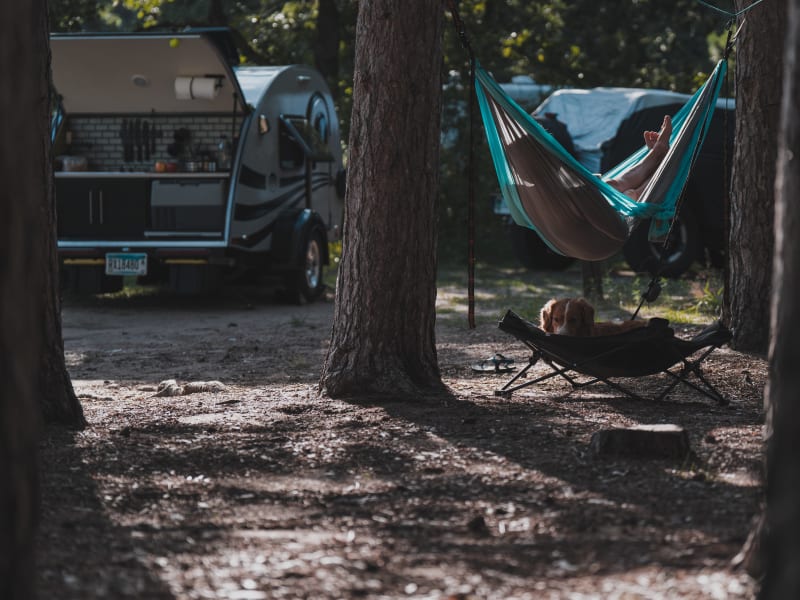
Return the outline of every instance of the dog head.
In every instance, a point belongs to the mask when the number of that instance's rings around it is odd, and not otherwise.
[[[594,308],[584,299],[565,298],[563,299],[553,299],[547,302],[540,312],[540,326],[544,331],[563,335],[584,336],[591,336],[594,322]]]
[[[568,299],[554,299],[548,301],[542,308],[540,312],[540,328],[548,333],[555,333],[557,328],[563,323],[565,309]]]

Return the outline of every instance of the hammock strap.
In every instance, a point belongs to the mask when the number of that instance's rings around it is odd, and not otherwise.
[[[676,218],[671,221],[668,231],[664,240],[657,268],[645,291],[641,295],[640,301],[630,320],[636,319],[645,301],[649,303],[654,301],[658,296],[661,290],[661,270],[666,259],[668,248],[673,232],[675,221],[679,218],[681,206],[685,193],[685,187],[677,201],[675,213]],[[727,99],[723,117],[723,182],[725,231],[728,231],[728,205],[729,183],[727,175],[728,158],[727,153],[728,123]],[[727,25],[728,29],[723,59],[727,61],[741,27],[734,35],[734,23],[732,19]],[[726,69],[725,76],[726,99],[730,97],[728,85],[729,81],[728,72]],[[699,146],[692,155],[692,165],[696,159],[699,150]]]
[[[735,18],[747,12],[762,2],[764,0],[756,0],[742,9],[738,11],[734,12],[728,11],[703,0],[697,0],[698,3],[702,5],[717,11],[729,17]]]
[[[674,216],[670,221],[668,229],[663,241],[662,248],[653,277],[650,282],[646,291],[642,293],[641,299],[637,308],[630,319],[635,319],[639,312],[645,302],[651,302],[655,300],[660,292],[661,288],[660,280],[661,276],[660,274],[668,255],[668,249],[675,230],[675,224],[680,217],[680,213],[686,192],[686,187],[684,187],[679,194],[675,205]],[[698,143],[692,149],[689,164],[689,173],[693,170],[694,166],[699,155],[702,144]],[[705,120],[701,126],[700,139],[704,139],[707,131],[710,126],[711,118]],[[727,139],[722,143],[727,144]]]
[[[446,0],[459,39],[469,56],[469,108],[468,113],[469,123],[468,146],[468,214],[467,219],[468,241],[468,324],[470,329],[476,328],[475,317],[475,198],[476,179],[474,133],[475,95],[473,91],[475,87],[475,70],[476,60],[467,34],[465,25],[459,14],[456,0]]]

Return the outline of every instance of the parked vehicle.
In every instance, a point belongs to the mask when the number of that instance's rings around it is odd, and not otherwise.
[[[719,101],[707,136],[686,186],[681,206],[668,247],[647,241],[648,222],[643,223],[633,231],[622,252],[632,269],[639,271],[653,271],[659,269],[663,276],[677,277],[686,271],[695,260],[719,266],[723,263],[725,192],[730,173],[735,123],[733,101],[724,99]],[[554,92],[533,113],[534,117],[585,166],[593,172],[604,172],[620,162],[642,145],[642,131],[657,130],[665,114],[674,115],[690,96],[662,90],[627,88],[594,88],[589,90],[566,89]],[[514,246],[515,252],[523,265],[530,268],[562,268],[573,262],[551,251],[535,232],[512,224],[512,240],[525,239],[524,243],[517,241]],[[495,213],[509,215],[504,203],[500,197],[495,203]]]
[[[120,289],[125,275],[169,284],[180,293],[205,292],[225,280],[250,272],[280,276],[289,294],[297,300],[313,300],[323,292],[323,266],[328,264],[328,241],[339,237],[343,210],[343,177],[338,122],[329,89],[319,73],[306,66],[242,66],[228,29],[210,28],[171,33],[101,34],[55,34],[51,36],[53,80],[59,103],[53,127],[59,253],[65,286],[80,292],[97,293]]]

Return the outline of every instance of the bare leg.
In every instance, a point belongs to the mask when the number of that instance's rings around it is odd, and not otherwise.
[[[669,139],[672,132],[671,118],[665,115],[660,132],[644,131],[645,144],[650,150],[643,160],[622,173],[617,178],[607,181],[611,186],[634,199],[638,200],[644,188],[666,155],[669,149]]]

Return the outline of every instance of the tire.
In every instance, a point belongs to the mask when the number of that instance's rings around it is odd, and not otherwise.
[[[512,223],[509,226],[512,249],[517,259],[525,268],[533,270],[564,270],[574,262],[574,258],[563,256],[551,250],[535,231]]]
[[[307,302],[312,302],[320,297],[326,288],[323,279],[324,271],[324,236],[316,229],[312,229],[305,232],[300,249],[300,255],[296,264],[300,266],[294,269],[286,276],[286,290],[287,300],[300,304]]]
[[[633,270],[639,272],[648,272],[652,275],[659,275],[670,278],[677,278],[687,271],[692,264],[700,255],[701,243],[697,222],[693,215],[687,212],[679,216],[675,221],[669,244],[666,250],[666,258],[662,261],[664,250],[663,242],[649,242],[648,237],[650,221],[644,221],[637,226],[624,246],[623,251],[626,261]]]

